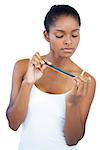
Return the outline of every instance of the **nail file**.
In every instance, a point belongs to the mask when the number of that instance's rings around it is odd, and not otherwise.
[[[76,77],[76,76],[70,73],[60,69],[60,68],[54,66],[49,64],[45,61],[43,60],[48,67],[60,73],[62,73],[62,74],[73,78]]]

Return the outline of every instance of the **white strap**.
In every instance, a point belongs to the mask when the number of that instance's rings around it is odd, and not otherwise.
[[[83,76],[85,72],[85,70],[83,70],[80,75],[81,76]]]

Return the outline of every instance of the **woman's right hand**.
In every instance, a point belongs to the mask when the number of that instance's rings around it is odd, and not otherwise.
[[[29,62],[29,63],[27,71],[24,78],[24,82],[31,84],[33,84],[42,77],[44,69],[46,68],[45,62],[43,61],[39,53],[37,52],[36,51],[35,56],[34,54],[32,58]]]

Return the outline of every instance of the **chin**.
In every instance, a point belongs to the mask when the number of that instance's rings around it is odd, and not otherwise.
[[[72,53],[66,53],[68,54],[64,54],[60,57],[69,58],[72,56]]]

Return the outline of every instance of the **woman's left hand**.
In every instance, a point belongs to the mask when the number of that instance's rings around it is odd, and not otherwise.
[[[72,89],[67,96],[67,103],[70,104],[78,104],[82,98],[86,96],[87,94],[88,88],[89,82],[90,84],[91,78],[90,77],[86,77],[81,76],[73,78],[73,85],[74,85]]]

